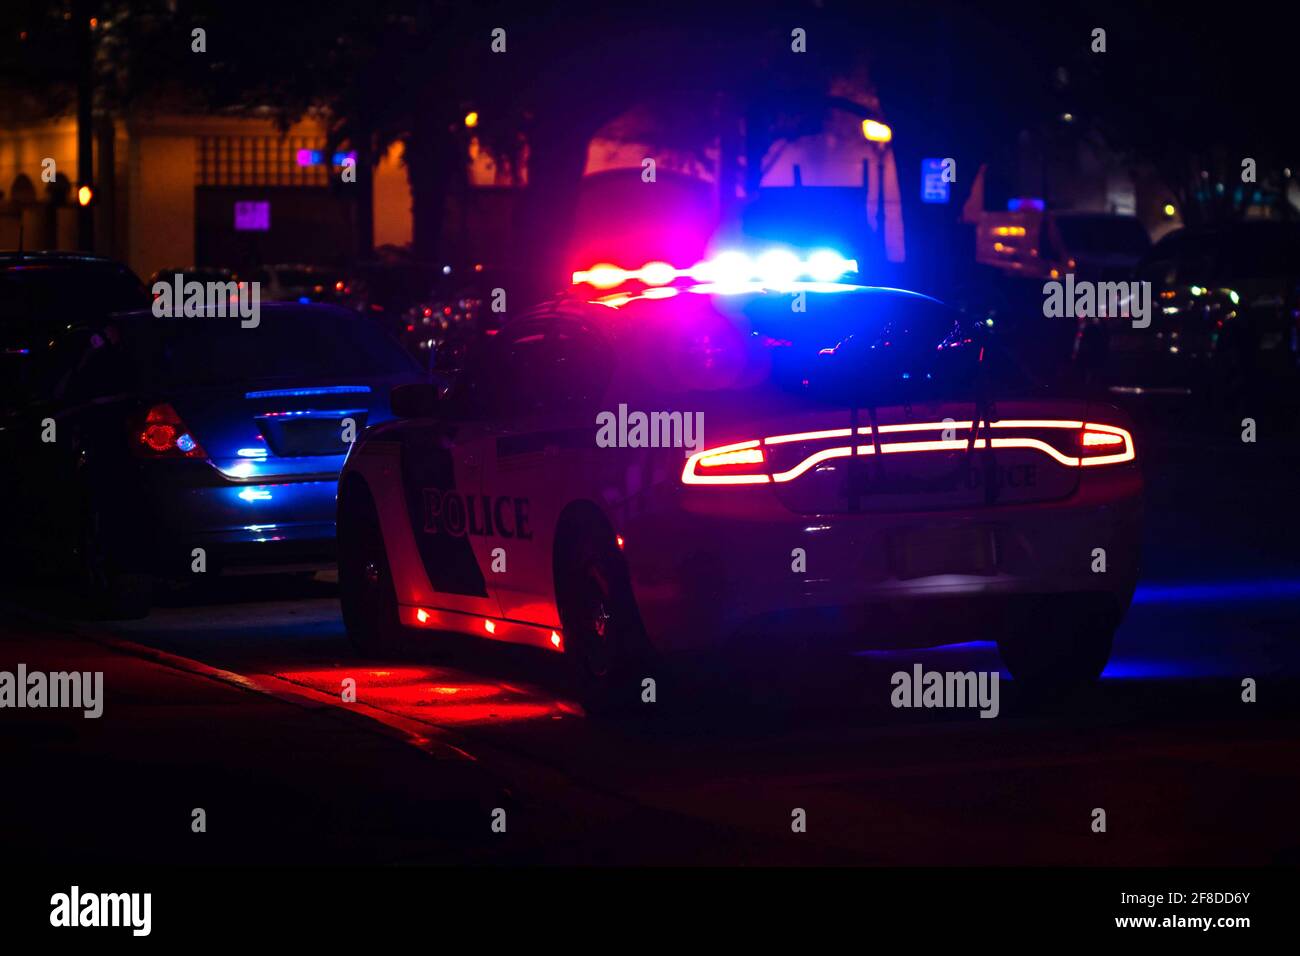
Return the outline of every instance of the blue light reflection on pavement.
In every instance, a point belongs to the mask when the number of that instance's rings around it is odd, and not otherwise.
[[[1165,581],[1138,586],[1131,609],[1116,636],[1115,650],[1102,678],[1113,680],[1180,680],[1267,675],[1300,674],[1300,606],[1300,580],[1299,576],[1222,580]],[[927,659],[942,670],[996,665],[985,656],[997,652],[993,641],[969,641],[930,648],[859,651],[859,657],[904,663]]]
[[[1170,603],[1216,603],[1232,601],[1259,601],[1300,599],[1300,578],[1273,578],[1230,581],[1210,581],[1139,585],[1133,599],[1134,605]]]

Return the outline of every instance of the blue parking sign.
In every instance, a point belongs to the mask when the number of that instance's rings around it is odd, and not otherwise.
[[[926,203],[948,203],[950,196],[950,183],[943,180],[943,166],[944,160],[940,158],[928,158],[922,160],[922,173],[921,196],[922,201]]]

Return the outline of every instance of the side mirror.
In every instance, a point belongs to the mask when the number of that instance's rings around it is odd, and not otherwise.
[[[440,399],[438,387],[429,383],[410,383],[394,386],[390,393],[390,404],[393,414],[400,418],[426,418],[436,415]]]

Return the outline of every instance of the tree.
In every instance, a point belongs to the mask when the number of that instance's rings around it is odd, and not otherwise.
[[[1141,5],[1127,5],[1109,12],[1108,51],[1104,54],[1077,53],[1070,72],[1072,96],[1082,120],[1095,126],[1109,144],[1126,152],[1134,163],[1150,164],[1175,199],[1183,221],[1189,225],[1239,218],[1247,207],[1271,193],[1280,215],[1291,216],[1296,212],[1285,202],[1285,168],[1295,169],[1300,160],[1300,131],[1290,119],[1295,109],[1294,85],[1288,74],[1290,36],[1284,31],[1268,31],[1265,17],[1183,20],[1174,31],[1165,12]],[[1242,163],[1247,157],[1256,160],[1258,183],[1243,183]]]

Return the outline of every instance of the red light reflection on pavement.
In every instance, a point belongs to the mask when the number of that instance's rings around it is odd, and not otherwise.
[[[447,725],[463,725],[545,719],[578,712],[573,705],[539,689],[519,685],[490,682],[450,668],[405,666],[388,668],[344,665],[330,668],[276,672],[278,678],[327,694],[339,697],[345,678],[356,680],[356,702],[407,717]]]

